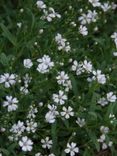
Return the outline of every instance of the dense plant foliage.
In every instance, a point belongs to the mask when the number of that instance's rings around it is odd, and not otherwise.
[[[95,156],[106,149],[112,156],[117,156],[116,144],[117,146],[117,57],[117,15],[116,10],[117,6],[115,2],[110,0],[42,0],[8,1],[2,0],[0,3],[0,156],[55,156],[73,156],[77,155],[82,156]]]

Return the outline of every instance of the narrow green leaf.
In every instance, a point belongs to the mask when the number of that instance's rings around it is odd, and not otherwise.
[[[55,123],[51,125],[51,132],[53,143],[53,147],[52,148],[54,153],[56,153],[57,149],[57,133],[56,135],[57,131],[56,133],[57,125],[57,123],[55,121]]]
[[[4,24],[0,24],[0,26],[3,32],[3,36],[5,36],[15,47],[16,45],[16,39],[8,29]]]
[[[73,75],[70,75],[72,85],[73,91],[76,97],[77,95],[78,97],[78,90],[76,81]]]

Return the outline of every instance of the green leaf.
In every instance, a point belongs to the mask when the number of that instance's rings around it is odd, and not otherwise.
[[[3,32],[3,36],[5,36],[15,47],[17,44],[16,39],[8,29],[5,25],[1,23],[0,26]]]
[[[55,154],[57,150],[57,122],[56,122],[52,124],[51,127],[51,132],[53,144],[52,149]]]
[[[83,154],[83,156],[90,156],[89,150],[87,149],[86,148]]]
[[[0,152],[2,152],[5,156],[9,156],[10,152],[9,154],[9,151],[3,148],[0,148]]]
[[[6,53],[1,53],[0,56],[0,63],[3,65],[8,65],[8,57],[4,54]]]
[[[94,144],[97,151],[100,151],[100,146],[97,140],[97,138],[94,132],[93,132],[89,130],[88,129],[88,134],[93,144]]]
[[[70,75],[72,85],[73,91],[76,97],[77,95],[78,97],[78,92],[77,83],[73,75]]]

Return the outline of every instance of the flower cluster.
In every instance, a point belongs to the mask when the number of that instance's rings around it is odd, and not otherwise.
[[[113,143],[111,142],[113,141],[107,141],[108,139],[107,140],[107,135],[109,132],[109,128],[104,126],[101,126],[100,129],[101,133],[102,133],[99,139],[98,140],[99,144],[100,142],[103,150],[104,148],[104,150],[108,148],[109,147],[111,147]]]
[[[40,73],[45,73],[49,72],[50,69],[54,66],[54,62],[52,62],[50,57],[47,55],[45,55],[41,58],[37,59],[37,62],[39,62],[37,69]]]
[[[38,8],[42,10],[44,15],[40,18],[42,19],[46,19],[49,23],[50,22],[55,18],[61,18],[61,15],[60,14],[55,12],[54,8],[51,7],[47,8],[46,4],[42,1],[37,1],[37,3],[36,3]]]
[[[65,52],[69,52],[71,49],[70,44],[66,39],[62,37],[62,35],[58,33],[55,37],[55,40],[58,46],[58,49],[59,51],[64,50]]]

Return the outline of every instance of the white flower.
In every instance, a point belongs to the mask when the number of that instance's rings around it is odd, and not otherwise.
[[[113,52],[113,56],[117,57],[117,52]]]
[[[86,60],[85,59],[83,63],[83,67],[87,72],[91,72],[92,70],[92,66],[91,62],[89,62]]]
[[[89,1],[93,6],[94,7],[99,7],[100,5],[100,4],[99,0],[89,0]]]
[[[23,63],[25,68],[31,68],[33,65],[32,61],[30,60],[32,59],[24,59]]]
[[[60,84],[64,85],[66,80],[70,79],[69,78],[67,73],[66,75],[64,71],[59,72],[59,74],[56,78],[59,85]]]
[[[65,153],[69,153],[70,155],[71,156],[75,156],[75,153],[79,153],[79,149],[80,148],[76,147],[76,143],[73,143],[73,141],[70,145],[68,142],[67,147],[65,150]]]
[[[108,145],[110,148],[113,144],[113,142],[111,141],[109,141]]]
[[[73,20],[70,24],[74,27],[78,26],[77,25]]]
[[[50,69],[54,66],[54,62],[52,62],[50,57],[48,55],[44,55],[43,57],[38,59],[37,62],[39,62],[39,64],[37,68],[37,70],[41,73],[45,73],[49,72]]]
[[[109,92],[108,94],[107,92],[107,100],[110,102],[115,102],[117,98],[116,95],[113,94],[113,92]]]
[[[97,17],[97,13],[94,9],[94,11],[88,10],[88,13],[86,14],[83,13],[78,19],[81,23],[81,25],[90,24],[92,22],[96,22]]]
[[[35,108],[35,107],[31,105],[30,108],[30,110],[28,114],[27,118],[32,119],[33,117],[33,120],[36,116],[37,111],[38,112],[37,108]]]
[[[114,32],[111,36],[112,39],[116,39],[117,37],[117,32]]]
[[[97,79],[98,83],[103,84],[107,83],[106,82],[106,78],[105,75],[101,73],[101,70],[96,70],[98,71],[94,71],[92,72],[94,76],[93,78],[94,80]]]
[[[83,25],[87,24],[88,22],[88,25],[91,21],[91,19],[89,19],[88,15],[83,13],[78,19],[81,23]]]
[[[97,141],[101,143],[103,143],[104,142],[106,138],[105,134],[102,134],[98,140]]]
[[[62,108],[63,112],[61,112],[61,116],[63,116],[67,119],[71,118],[70,117],[70,116],[74,116],[74,114],[73,110],[69,105],[68,109],[65,107]]]
[[[44,29],[40,29],[39,32],[39,34],[42,34],[44,31]]]
[[[24,131],[25,129],[24,122],[22,122],[19,120],[17,124],[14,124],[10,130],[10,132],[14,133],[18,135],[21,135]]]
[[[97,13],[94,9],[94,11],[88,10],[87,17],[87,21],[88,19],[87,23],[96,22],[98,15],[97,17]]]
[[[45,148],[46,148],[50,149],[52,146],[52,140],[49,140],[49,137],[44,138],[46,139],[41,139],[42,147]]]
[[[25,86],[24,86],[20,87],[20,89],[21,93],[26,95],[27,93],[28,95],[29,91]]]
[[[46,122],[50,123],[54,123],[55,121],[56,116],[59,114],[57,110],[56,111],[57,107],[58,106],[52,105],[53,106],[49,105],[48,104],[49,112],[47,112],[45,116]]]
[[[76,71],[76,75],[79,75],[83,73],[84,71],[83,64],[82,63],[78,63],[75,59],[72,66],[72,71]]]
[[[31,151],[32,149],[33,142],[29,139],[27,138],[29,137],[26,136],[22,137],[23,138],[19,141],[19,145],[22,149],[22,151]]]
[[[82,34],[84,36],[88,35],[88,31],[86,26],[80,25],[79,31],[81,35]]]
[[[40,153],[36,153],[35,156],[42,156],[42,154]]]
[[[56,115],[58,115],[57,106],[48,104],[48,107],[49,111]]]
[[[56,116],[50,111],[48,112],[47,112],[45,116],[46,122],[50,123],[54,123],[55,121]]]
[[[102,148],[103,150],[107,149],[108,145],[105,143],[102,144]]]
[[[20,22],[18,22],[17,25],[20,29],[22,25],[22,23]]]
[[[16,80],[15,80],[17,76],[15,74],[11,74],[11,76],[9,73],[5,73],[5,74],[0,76],[0,83],[4,83],[6,88],[8,88],[16,83]]]
[[[42,19],[46,19],[49,23],[50,22],[55,18],[61,18],[61,15],[55,12],[54,8],[51,7],[47,10],[43,10],[44,15],[40,18]]]
[[[101,75],[97,75],[97,77],[98,83],[103,84],[107,83],[106,82],[106,78],[104,74],[99,74]]]
[[[117,48],[117,32],[114,32],[111,36],[112,40],[113,38],[116,46]]]
[[[20,13],[23,13],[24,11],[24,9],[22,7],[20,10]]]
[[[34,133],[36,131],[37,127],[37,123],[36,122],[27,120],[26,123],[27,125],[26,130],[29,134],[31,132]]]
[[[16,99],[18,98],[14,98],[11,96],[6,96],[6,101],[3,102],[3,107],[7,107],[8,108],[8,112],[15,111],[18,107],[17,103],[20,102]]]
[[[66,39],[62,37],[62,35],[58,33],[55,37],[55,40],[58,46],[58,49],[59,51],[64,50],[65,52],[69,52],[71,49],[70,44]]]
[[[62,90],[59,90],[59,94],[53,94],[53,98],[52,96],[54,102],[59,104],[62,105],[64,104],[67,99],[67,97]]]
[[[28,87],[26,85],[28,85],[31,81],[32,79],[33,78],[28,75],[30,74],[25,74],[25,76],[23,78],[25,85],[25,87]]]
[[[56,156],[52,153],[47,156]]]
[[[86,123],[85,119],[83,117],[82,119],[78,117],[76,121],[77,124],[81,127],[83,127]]]
[[[101,6],[102,10],[105,12],[106,12],[111,8],[111,4],[110,6],[108,2],[107,2],[102,5]]]
[[[100,129],[101,133],[106,134],[109,132],[109,128],[104,126],[101,126]]]
[[[37,7],[40,9],[45,9],[46,7],[45,3],[42,1],[40,0],[36,2]]]
[[[107,99],[103,97],[104,98],[100,98],[98,101],[98,105],[99,104],[102,106],[104,106],[108,104],[108,103]]]
[[[114,11],[117,7],[117,3],[116,5],[113,1],[111,4],[111,7]]]

